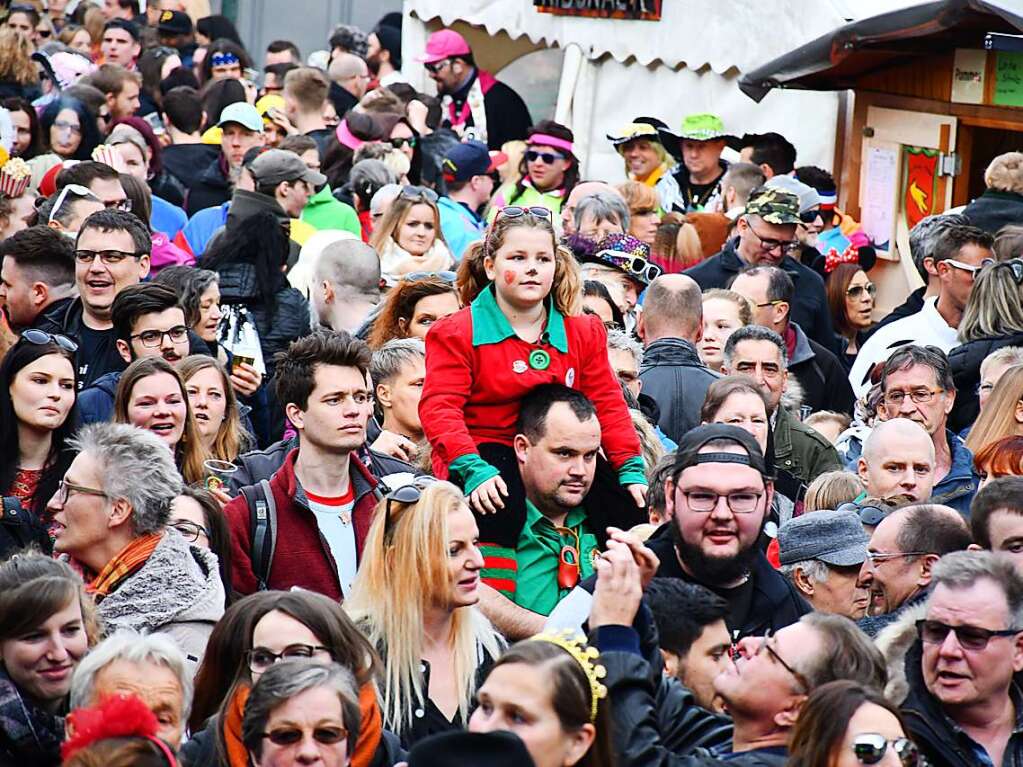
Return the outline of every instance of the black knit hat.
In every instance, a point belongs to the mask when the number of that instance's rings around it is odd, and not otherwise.
[[[533,767],[534,763],[524,744],[519,737],[509,732],[473,733],[462,731],[451,731],[426,738],[416,743],[408,754],[407,767]]]

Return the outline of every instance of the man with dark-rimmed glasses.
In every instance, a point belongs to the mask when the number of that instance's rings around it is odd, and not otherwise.
[[[1023,763],[1023,693],[1016,679],[1023,669],[1023,579],[1010,560],[990,552],[951,552],[934,566],[932,591],[922,619],[915,622],[917,639],[908,652],[905,663],[909,693],[901,705],[908,732],[930,764],[951,767],[982,765],[1004,767]]]
[[[117,348],[112,316],[113,299],[126,287],[137,284],[149,274],[150,264],[151,238],[147,227],[133,214],[115,209],[106,209],[92,214],[83,223],[75,245],[75,281],[79,296],[70,306],[63,320],[62,332],[76,338],[80,346],[77,358],[79,387],[84,388],[106,373],[122,370],[127,365]]]
[[[812,339],[827,349],[837,351],[837,343],[821,277],[793,257],[799,246],[795,228],[801,223],[799,199],[793,192],[762,186],[752,190],[743,214],[736,221],[737,238],[727,242],[720,252],[684,272],[697,282],[702,290],[728,287],[731,281],[743,268],[753,266],[776,266],[784,269],[794,283],[794,296],[790,309],[790,319],[804,329]]]

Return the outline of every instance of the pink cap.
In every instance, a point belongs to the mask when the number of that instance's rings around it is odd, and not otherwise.
[[[461,55],[471,54],[471,49],[463,36],[451,29],[444,29],[433,33],[429,36],[426,46],[426,55],[416,60],[422,63],[433,63]]]

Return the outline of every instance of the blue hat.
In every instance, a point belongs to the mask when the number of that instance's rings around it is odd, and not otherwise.
[[[445,181],[450,182],[462,182],[470,180],[474,176],[485,175],[493,172],[499,163],[496,158],[492,158],[486,144],[473,140],[455,145],[448,151],[441,164]]]

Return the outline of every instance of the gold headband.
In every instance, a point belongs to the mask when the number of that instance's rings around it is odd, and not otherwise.
[[[576,632],[568,628],[556,631],[546,632],[531,637],[531,641],[539,641],[546,642],[559,646],[571,655],[581,667],[589,682],[591,694],[591,708],[590,719],[591,723],[596,721],[599,700],[607,698],[607,687],[599,681],[606,676],[606,670],[604,666],[594,662],[599,656],[599,651],[594,647],[586,645]]]

